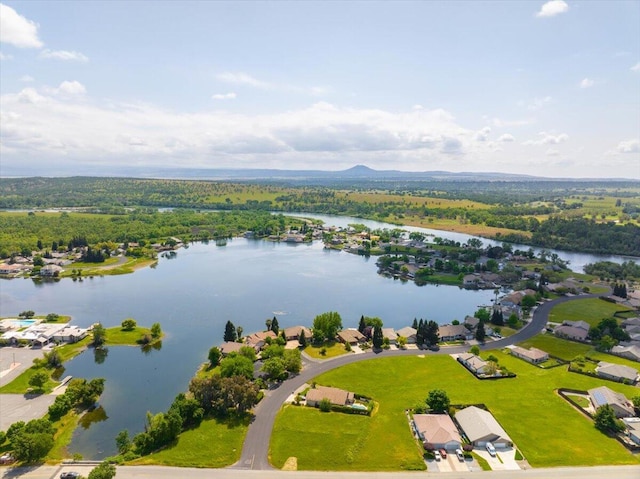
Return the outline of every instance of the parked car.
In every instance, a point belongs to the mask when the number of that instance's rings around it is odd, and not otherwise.
[[[15,461],[14,457],[10,454],[3,454],[5,455],[0,456],[0,464],[9,464]]]
[[[61,479],[77,479],[80,477],[80,473],[71,471],[69,472],[65,472],[61,473],[60,478]]]
[[[439,450],[440,454],[441,454],[442,458],[446,458],[447,457],[447,453],[445,449],[443,448]]]
[[[459,461],[464,461],[464,455],[461,449],[460,450],[459,448],[455,450],[455,453]]]
[[[495,448],[491,442],[488,442],[486,445],[486,449],[491,456],[494,457],[496,456],[496,452]]]
[[[440,461],[442,458],[440,453],[437,449],[435,452],[434,450],[434,456],[436,461]]]

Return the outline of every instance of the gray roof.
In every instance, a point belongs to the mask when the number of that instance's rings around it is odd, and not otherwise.
[[[623,365],[610,363],[604,361],[600,361],[595,369],[597,374],[603,373],[607,375],[624,379],[627,379],[633,382],[635,382],[638,376],[638,371],[631,367]]]
[[[507,441],[512,442],[510,438],[490,412],[484,410],[474,406],[470,406],[456,413],[455,418],[464,431],[469,440],[473,442],[485,440],[489,441],[502,442]]]
[[[628,400],[625,395],[616,392],[605,386],[600,387],[587,390],[595,409],[607,404],[611,406],[615,409],[622,410],[630,416],[634,416],[634,408]]]
[[[400,336],[407,338],[411,336],[416,335],[417,331],[417,330],[411,327],[405,327],[401,329],[396,331],[397,335]]]

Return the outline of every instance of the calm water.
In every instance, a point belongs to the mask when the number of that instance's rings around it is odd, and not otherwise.
[[[107,379],[105,392],[100,401],[102,409],[95,422],[78,427],[69,450],[82,454],[86,458],[100,458],[115,453],[115,435],[126,427],[132,435],[143,430],[146,411],[165,411],[178,393],[186,389],[190,378],[206,357],[209,348],[222,342],[224,326],[227,320],[243,327],[246,333],[265,329],[264,320],[276,315],[282,328],[298,324],[310,325],[317,314],[328,311],[339,311],[345,327],[356,327],[361,314],[382,317],[385,326],[399,328],[411,324],[414,317],[431,319],[443,323],[472,314],[480,304],[489,304],[493,291],[468,291],[454,287],[429,285],[421,287],[376,275],[375,259],[327,250],[318,242],[311,245],[293,245],[241,239],[235,239],[224,246],[198,244],[179,250],[175,259],[161,258],[156,267],[144,269],[129,275],[88,279],[78,282],[67,279],[56,282],[37,284],[28,279],[0,280],[0,317],[11,316],[25,310],[34,310],[38,314],[56,313],[72,315],[75,325],[86,326],[99,321],[106,326],[119,325],[126,317],[133,317],[141,326],[160,322],[166,335],[161,349],[145,353],[135,347],[111,347],[106,358],[95,358],[92,351],[87,351],[66,364],[65,375],[88,378],[103,377]],[[331,224],[359,222],[384,227],[390,226],[351,218],[341,219],[319,216]],[[469,238],[452,233],[433,232],[462,242]],[[581,255],[586,262],[596,261],[593,255]]]

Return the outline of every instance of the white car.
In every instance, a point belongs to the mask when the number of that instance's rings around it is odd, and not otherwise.
[[[495,448],[492,443],[488,442],[486,445],[486,449],[491,456],[494,457],[496,456],[496,452]]]
[[[434,456],[436,461],[440,461],[442,458],[442,457],[439,451],[435,450],[437,451],[434,451]]]

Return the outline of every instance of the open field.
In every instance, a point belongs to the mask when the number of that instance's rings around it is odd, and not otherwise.
[[[612,317],[617,311],[627,311],[629,308],[602,300],[598,298],[588,298],[585,299],[563,303],[556,306],[550,311],[549,318],[550,322],[562,323],[564,321],[576,321],[581,320],[586,322],[595,327],[601,319]]]
[[[175,443],[158,452],[143,457],[129,463],[135,465],[151,464],[189,467],[200,467],[219,468],[228,466],[239,460],[244,440],[250,419],[248,417],[231,423],[218,421],[214,419],[205,419],[198,428],[182,432]]]
[[[424,400],[429,390],[439,388],[447,392],[453,404],[486,404],[533,467],[616,464],[640,464],[640,459],[632,455],[618,443],[596,430],[594,425],[554,392],[559,386],[584,390],[604,384],[631,397],[639,392],[636,388],[567,372],[565,368],[540,369],[500,352],[493,351],[499,362],[517,374],[517,378],[494,381],[480,381],[471,375],[449,356],[386,358],[379,358],[342,367],[317,377],[318,384],[336,386],[370,396],[380,403],[378,413],[370,418],[359,418],[368,425],[360,428],[345,428],[345,433],[340,435],[309,434],[307,425],[331,425],[351,421],[350,417],[335,413],[326,414],[289,407],[283,409],[277,419],[271,443],[271,455],[274,466],[279,467],[290,456],[298,457],[299,469],[364,470],[396,470],[405,469],[421,463],[421,454],[411,435],[404,410]],[[358,443],[357,455],[349,454]],[[307,453],[311,448],[315,454]]]
[[[311,344],[306,347],[303,351],[311,357],[318,359],[327,359],[333,357],[339,356],[343,354],[347,354],[347,351],[345,349],[345,345],[337,341],[332,341],[322,344],[324,345],[317,345]],[[326,350],[326,354],[321,354],[321,351],[324,347]]]

